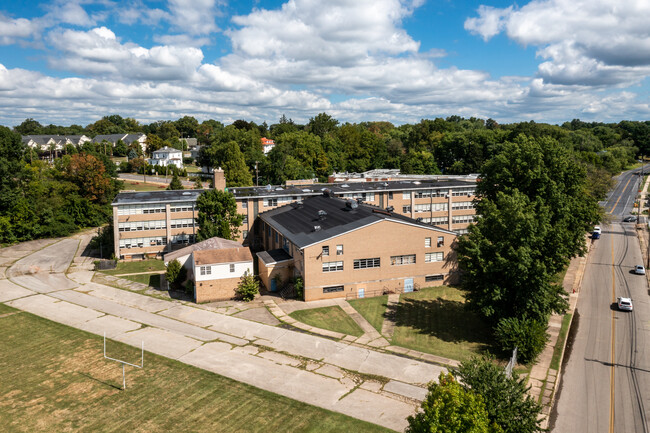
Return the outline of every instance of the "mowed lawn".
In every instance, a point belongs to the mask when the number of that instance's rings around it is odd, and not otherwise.
[[[311,309],[300,310],[290,313],[289,316],[300,322],[319,328],[333,331],[349,335],[358,336],[363,335],[363,331],[349,315],[343,311],[342,307],[336,306],[326,307]]]
[[[475,314],[464,308],[465,298],[464,292],[457,288],[444,286],[421,289],[420,291],[401,295],[399,305],[394,314],[396,325],[391,344],[462,361],[474,355],[483,353],[490,348],[492,342],[490,330]]]
[[[350,300],[347,302],[358,312],[379,332],[381,331],[385,317],[386,308],[388,299],[387,295],[374,297]]]
[[[127,367],[127,391],[121,390],[122,372],[120,364],[103,359],[102,338],[0,305],[0,431],[5,432],[338,432],[346,431],[361,432],[389,431],[378,426],[318,408],[271,393],[156,355],[145,353],[144,370]],[[109,340],[108,355],[136,363],[140,361],[140,350]]]
[[[164,271],[166,268],[162,260],[148,259],[147,260],[126,262],[122,261],[118,262],[116,269],[101,271],[100,272],[110,275],[128,274],[135,273],[158,271]]]
[[[151,183],[148,183],[132,181],[121,179],[124,184],[122,190],[132,191],[131,190],[139,192],[144,191],[152,191],[165,190],[167,187],[167,185],[163,185]]]

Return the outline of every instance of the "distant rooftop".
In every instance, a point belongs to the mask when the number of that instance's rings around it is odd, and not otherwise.
[[[171,190],[155,191],[133,192],[119,192],[112,203],[113,206],[118,205],[138,204],[147,203],[163,203],[180,202],[195,201],[204,190],[198,189],[193,189],[189,190]]]

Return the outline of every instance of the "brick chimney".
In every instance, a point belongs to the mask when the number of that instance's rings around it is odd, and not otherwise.
[[[215,189],[222,191],[225,191],[226,186],[225,175],[224,171],[220,166],[219,168],[214,170],[213,172],[214,178],[214,183]]]

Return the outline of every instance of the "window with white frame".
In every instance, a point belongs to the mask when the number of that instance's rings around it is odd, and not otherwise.
[[[241,203],[242,205],[242,209],[247,209],[247,200],[243,200]]]
[[[430,218],[430,223],[433,225],[448,225],[449,221],[448,217],[446,216],[442,217],[436,217]]]
[[[427,204],[415,204],[414,207],[414,211],[417,212],[430,212],[431,210],[431,204],[429,203],[425,203]]]
[[[342,255],[343,253],[343,245],[337,245],[336,248],[336,254],[338,255]]]
[[[436,274],[438,275],[429,275],[425,276],[425,282],[429,282],[436,281],[444,280],[444,275],[440,274]]]
[[[118,222],[118,231],[123,232],[134,231],[147,230],[166,229],[166,220],[154,220],[152,221],[145,221],[123,222]]]
[[[402,265],[415,264],[416,262],[416,256],[415,254],[411,254],[409,255],[391,256],[391,265],[397,266]]]
[[[430,206],[432,206],[431,210],[435,212],[440,211],[447,211],[448,209],[448,203],[446,202],[442,203],[434,203]]]
[[[322,265],[322,271],[325,272],[332,272],[343,271],[343,261],[338,261],[334,262],[323,262]]]
[[[230,271],[230,273],[234,273],[235,271],[235,264],[231,264],[229,265]]]
[[[212,266],[201,266],[200,269],[200,275],[211,275]]]
[[[194,226],[197,222],[197,220],[193,219],[172,219],[170,223],[170,228],[183,228],[194,227]]]
[[[353,268],[356,269],[377,268],[380,267],[380,258],[378,257],[376,258],[355,259],[353,263]]]
[[[431,246],[431,239],[430,237],[426,237],[425,240],[425,248],[430,248]]]
[[[403,213],[411,213],[411,206],[409,205],[407,205],[402,207],[403,209]]]
[[[452,205],[452,210],[470,209],[474,209],[473,203],[470,201],[466,201],[462,202],[453,202]]]
[[[439,236],[437,239],[437,247],[441,247],[444,246],[444,238],[443,236]]]
[[[404,200],[409,199],[411,198],[411,194],[410,191],[403,191],[402,193],[402,197]]]
[[[323,289],[323,293],[341,292],[344,291],[344,286],[341,285],[339,286],[324,287]]]
[[[322,256],[329,256],[329,246],[322,246]]]
[[[473,223],[475,218],[475,215],[459,215],[457,216],[452,216],[452,223],[454,224]]]
[[[442,252],[432,252],[430,253],[425,253],[425,261],[426,263],[435,262],[439,262],[444,260],[444,253]]]
[[[179,203],[174,203],[170,204],[170,212],[181,212],[192,211],[194,206],[194,202],[177,202]]]

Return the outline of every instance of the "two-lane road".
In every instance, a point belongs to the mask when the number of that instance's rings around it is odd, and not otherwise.
[[[604,226],[601,238],[595,242],[588,260],[576,311],[577,331],[570,347],[556,404],[557,415],[554,425],[555,432],[649,432],[650,408],[650,304],[646,277],[631,273],[634,265],[643,263],[634,224],[621,222],[622,217],[631,212],[638,187],[639,176],[630,171],[619,176],[617,185],[604,204],[606,212],[612,215],[612,223]],[[617,311],[616,300],[620,296],[633,298],[634,312]]]

